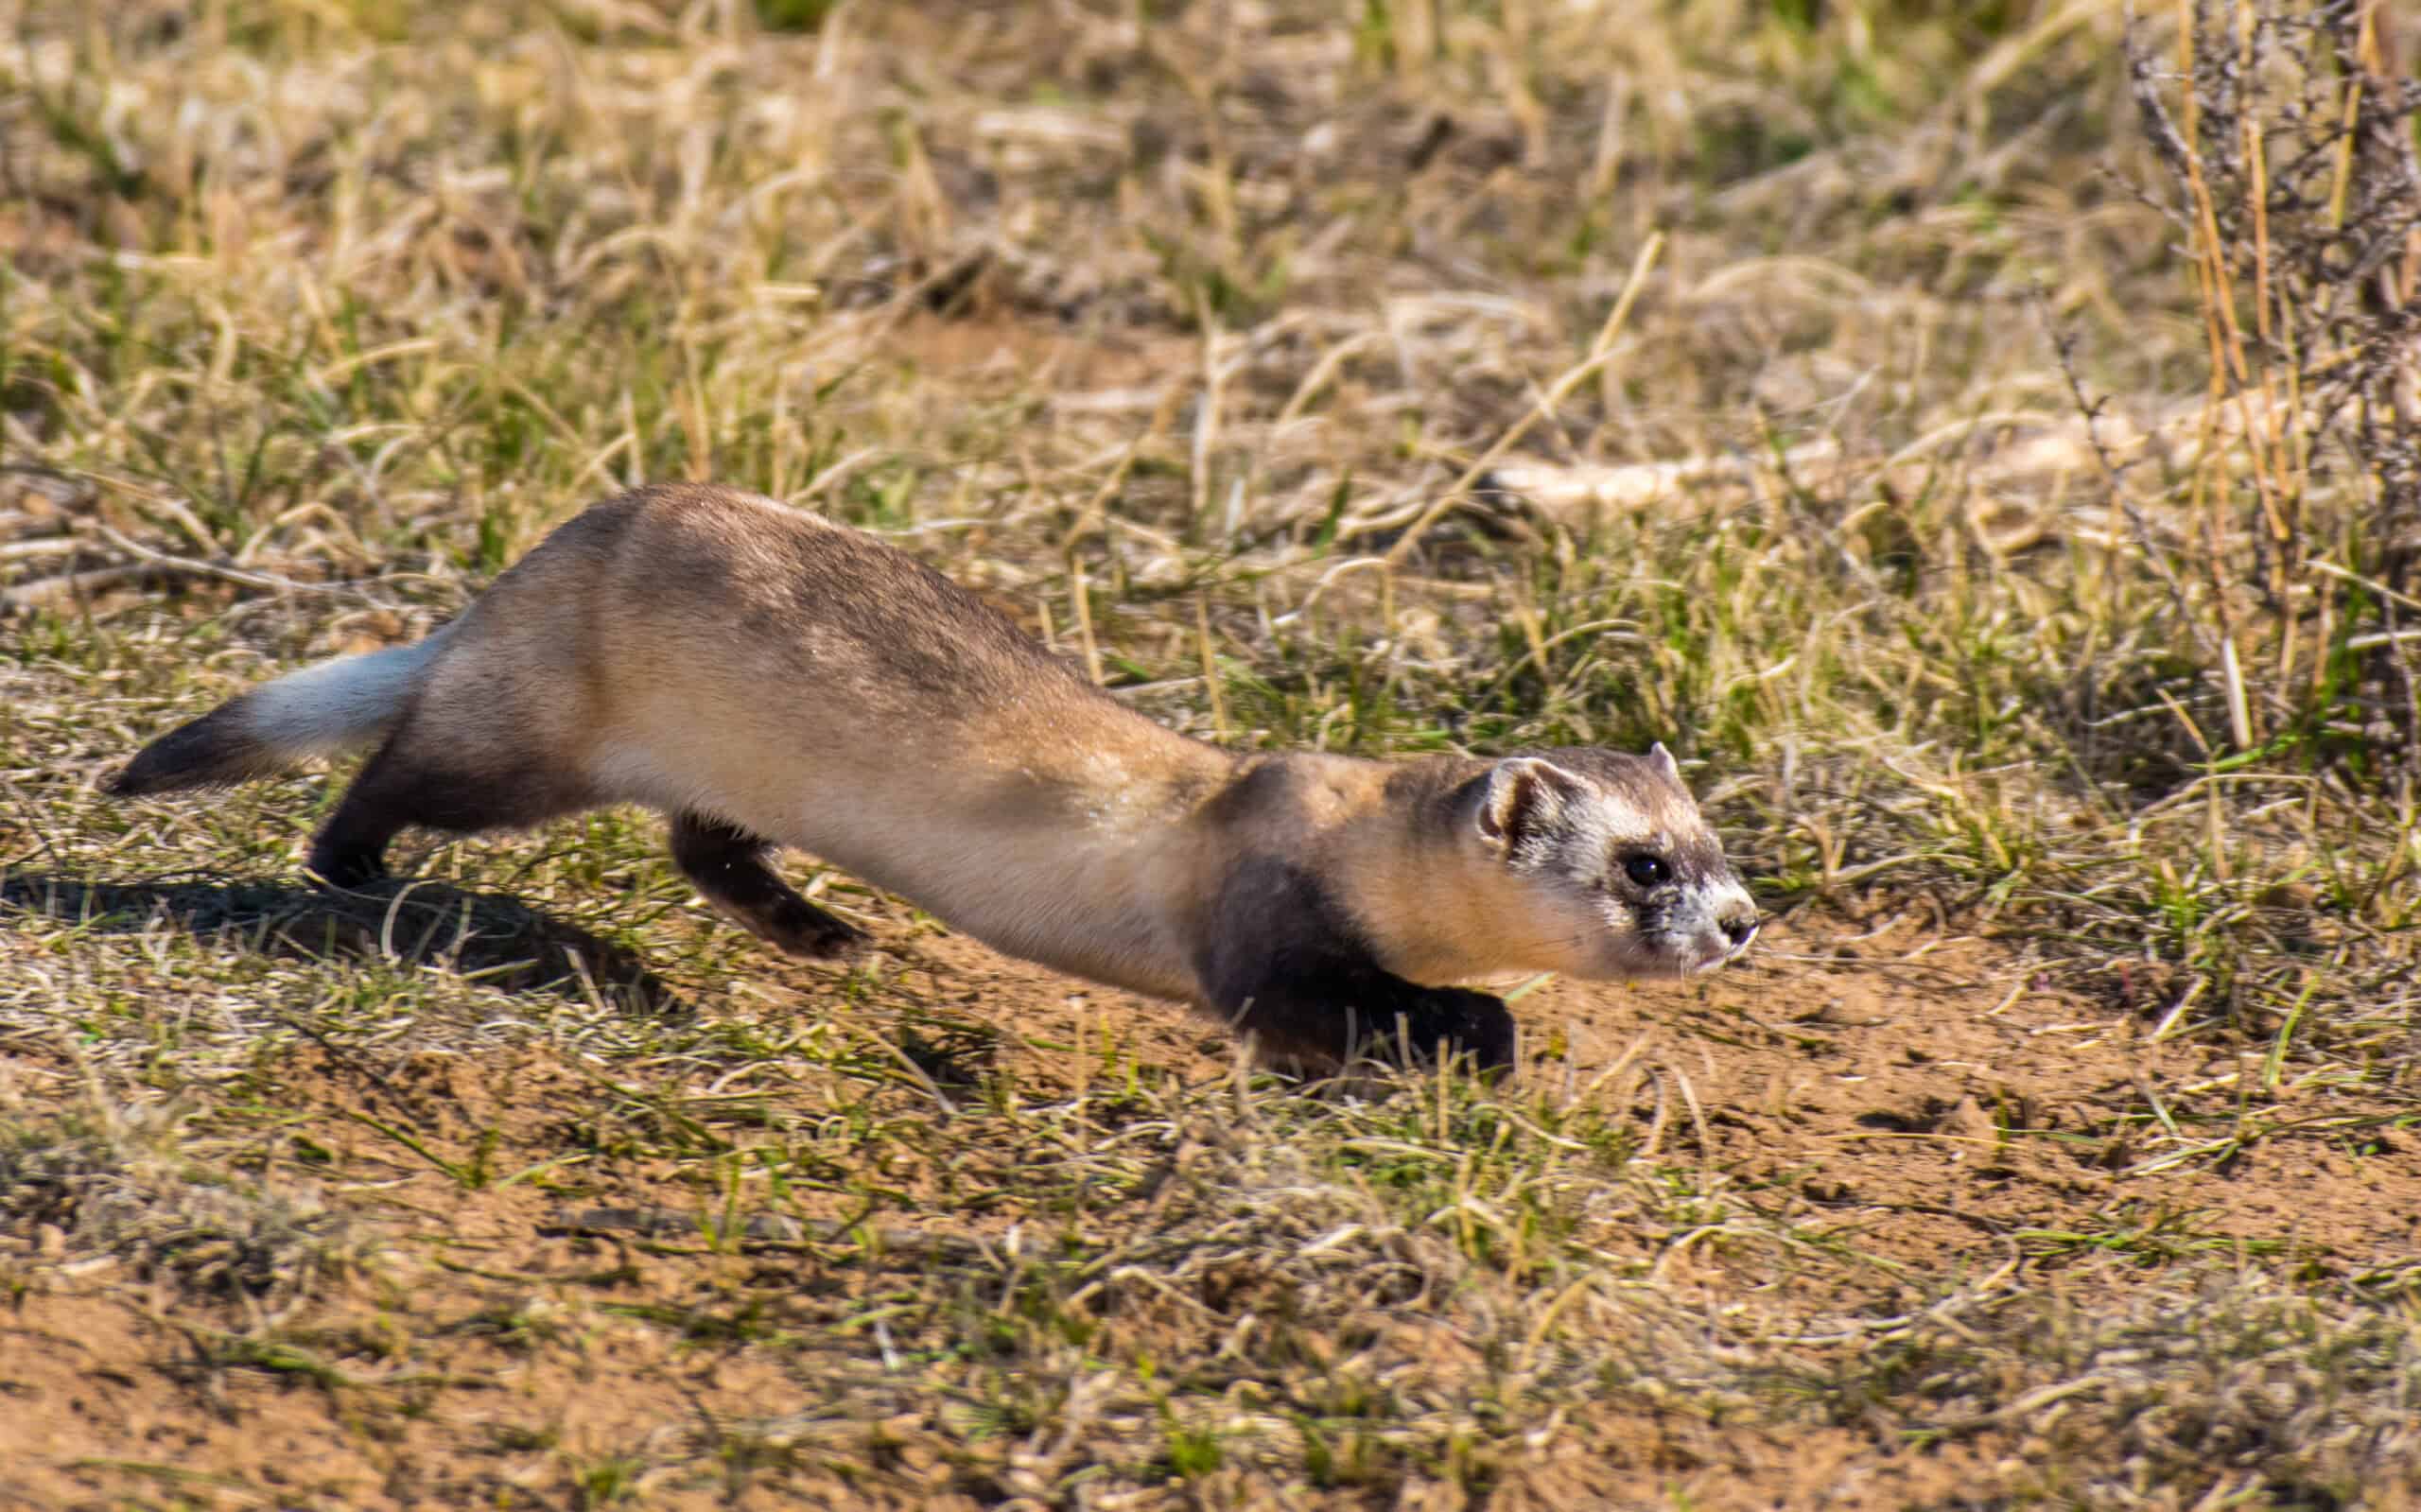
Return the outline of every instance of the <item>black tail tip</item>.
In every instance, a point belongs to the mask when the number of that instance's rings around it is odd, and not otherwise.
[[[201,784],[195,782],[192,765],[177,759],[176,750],[162,750],[176,736],[172,735],[147,747],[101,782],[101,792],[113,799],[135,798]]]
[[[239,721],[223,708],[157,738],[102,784],[102,791],[113,798],[130,798],[191,789],[227,786],[274,772],[278,765],[271,754],[247,736]]]

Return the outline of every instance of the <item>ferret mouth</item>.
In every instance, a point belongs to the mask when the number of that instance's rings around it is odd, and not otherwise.
[[[1711,972],[1732,963],[1745,954],[1750,942],[1743,941],[1736,945],[1727,942],[1715,953],[1704,958],[1696,969],[1697,973]]]
[[[1573,975],[1604,979],[1629,980],[1687,978],[1713,971],[1743,956],[1758,937],[1761,930],[1753,928],[1736,941],[1713,925],[1700,929],[1638,930],[1628,948],[1617,947],[1603,954],[1594,967],[1573,971]]]
[[[1742,952],[1746,945],[1734,947],[1728,941],[1693,934],[1652,938],[1643,942],[1646,948],[1630,953],[1611,967],[1591,974],[1618,980],[1676,979],[1692,977],[1717,969]]]
[[[1759,930],[1753,926],[1746,935],[1734,941],[1717,931],[1709,931],[1694,937],[1675,951],[1685,959],[1679,974],[1686,976],[1711,972],[1743,956],[1757,938]]]

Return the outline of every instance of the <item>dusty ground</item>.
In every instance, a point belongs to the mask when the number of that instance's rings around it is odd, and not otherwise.
[[[918,1401],[882,1387],[904,1365],[868,1321],[957,1270],[989,1271],[1022,1240],[1080,1254],[1154,1232],[1155,1190],[1024,1193],[965,1101],[998,1094],[1058,1105],[1102,1095],[1104,1039],[1174,1107],[1211,1120],[1238,1084],[1223,1038],[1166,1006],[1080,986],[932,929],[895,922],[871,975],[889,983],[874,1001],[847,1001],[831,974],[747,951],[725,977],[659,988],[653,1014],[733,1021],[774,1038],[827,1023],[903,1048],[920,1069],[871,1104],[929,1132],[886,1153],[879,1205],[840,1190],[800,1193],[723,1243],[694,1150],[668,1158],[637,1129],[677,1118],[712,1141],[799,1138],[833,1079],[767,1060],[739,1077],[715,1063],[611,1065],[543,1043],[556,985],[493,996],[533,1031],[518,1044],[474,1053],[276,1032],[250,1048],[241,1080],[188,1115],[242,1134],[246,1184],[302,1231],[330,1235],[307,1282],[273,1281],[272,1243],[198,1220],[125,1253],[88,1254],[55,1224],[32,1224],[0,1239],[14,1299],[0,1357],[19,1450],[0,1485],[22,1504],[593,1504],[628,1490],[656,1504],[988,1505],[1024,1489],[1015,1439],[969,1433],[947,1396]],[[1791,917],[1750,963],[1698,982],[1612,987],[1553,982],[1520,1002],[1531,1056],[1511,1100],[1603,1106],[1629,1155],[1690,1194],[1685,1208],[1609,1224],[1595,1239],[1663,1309],[1708,1319],[1812,1388],[1835,1356],[1929,1308],[1945,1324],[2023,1288],[2056,1308],[2072,1286],[2103,1311],[2167,1284],[2181,1257],[2208,1257],[2213,1274],[2381,1277],[2415,1263],[2421,1162],[2402,1103],[2321,1086],[2284,1100],[2242,1154],[2177,1168],[2174,1154],[2236,1126],[2248,1063],[2143,1041],[2136,1018],[2046,987],[2041,963],[2006,940],[1943,933],[1901,914],[1872,921]],[[1490,1505],[1885,1506],[1981,1504],[2058,1474],[2040,1438],[1985,1414],[1729,1423],[1656,1387],[1654,1361],[1639,1382],[1547,1421],[1493,1466]],[[69,1036],[16,1033],[6,1045],[6,1094],[19,1108],[74,1104],[91,1072]],[[206,930],[269,920],[289,940],[343,932],[364,914],[265,886],[266,912],[213,898]],[[1248,1326],[1263,1297],[1214,1276],[1182,1300],[1226,1328]],[[110,896],[118,920],[172,934],[197,915],[135,889]],[[9,879],[10,910],[81,911],[73,891],[28,871]],[[814,1220],[855,1220],[880,1209],[875,1243],[819,1235]],[[2171,1137],[2135,1114],[2151,1089],[2182,1133]]]

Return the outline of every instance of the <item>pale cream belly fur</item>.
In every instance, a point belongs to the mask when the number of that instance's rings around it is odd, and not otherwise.
[[[938,755],[928,740],[908,746],[810,736],[810,751],[788,720],[704,709],[660,688],[642,695],[594,750],[592,776],[600,790],[619,800],[716,815],[911,900],[950,926],[1005,952],[1146,994],[1199,1001],[1202,994],[1185,949],[1186,922],[1165,905],[1192,895],[1180,813],[1168,813],[1162,783],[1131,781],[1108,760],[1082,757],[1082,774],[966,758],[967,749],[1003,749],[1001,737],[968,740],[956,757]],[[760,753],[788,745],[799,762],[787,770],[768,766]],[[818,774],[810,787],[795,780],[802,768]]]

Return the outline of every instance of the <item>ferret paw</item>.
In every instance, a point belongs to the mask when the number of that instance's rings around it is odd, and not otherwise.
[[[757,934],[781,952],[804,959],[835,962],[852,959],[863,953],[871,944],[870,935],[817,909],[813,918],[788,917],[760,921],[748,921]]]
[[[1516,1064],[1517,1035],[1514,1020],[1503,1000],[1485,993],[1456,988],[1427,988],[1400,1007],[1403,1039],[1408,1039],[1415,1056],[1424,1059],[1454,1051],[1468,1054],[1482,1071],[1502,1071]],[[1385,1049],[1395,1055],[1398,1038],[1390,1034]]]

